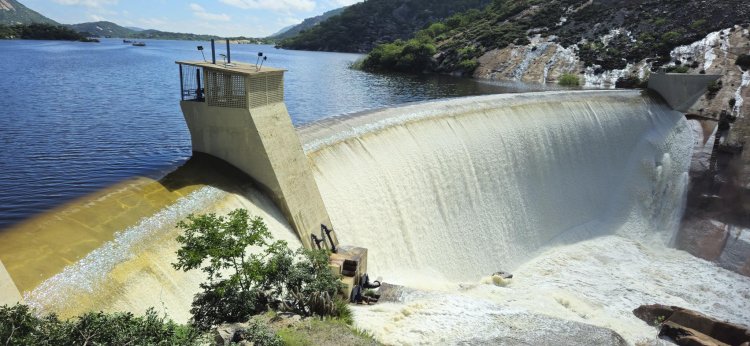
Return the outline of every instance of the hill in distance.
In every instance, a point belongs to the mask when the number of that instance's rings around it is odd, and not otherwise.
[[[325,12],[321,15],[305,19],[302,23],[296,25],[290,26],[281,30],[277,33],[270,36],[268,38],[280,39],[284,39],[292,37],[297,35],[303,31],[308,30],[325,21],[332,17],[336,16],[342,13],[347,7],[340,8]]]
[[[37,12],[32,10],[15,0],[0,0],[0,25],[30,24],[37,23],[59,25],[57,22],[40,14]]]
[[[336,15],[293,37],[280,41],[280,47],[290,49],[347,52],[368,52],[377,44],[398,39],[407,39],[428,24],[448,17],[456,13],[468,10],[481,8],[489,4],[491,0],[369,0],[345,8],[342,13]]]
[[[99,21],[97,22],[92,22],[69,25],[67,26],[78,32],[87,34],[88,36],[111,37],[128,37],[137,32],[108,21]]]

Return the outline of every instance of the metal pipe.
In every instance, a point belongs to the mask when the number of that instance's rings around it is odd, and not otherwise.
[[[196,79],[197,83],[196,92],[196,96],[197,100],[202,100],[203,98],[201,87],[201,71],[200,69],[196,69]]]
[[[329,229],[323,224],[321,224],[321,230],[323,230],[329,240],[331,244],[331,249],[333,253],[336,253],[337,251],[336,247],[332,238],[330,234],[333,231]]]
[[[226,39],[226,45],[227,55],[226,53],[227,58],[227,62],[228,64],[231,63],[230,43],[230,40],[228,39]]]
[[[211,43],[212,57],[212,64],[216,64],[215,44],[215,40],[213,39],[211,39]]]
[[[313,242],[319,251],[320,249],[321,251],[321,247],[320,243],[324,241],[324,239],[318,239],[316,235],[315,234],[311,234],[311,238]]]
[[[182,64],[178,64],[179,68],[180,80],[181,98],[182,101],[184,101],[184,94],[185,96],[184,90],[183,73],[183,69]]]

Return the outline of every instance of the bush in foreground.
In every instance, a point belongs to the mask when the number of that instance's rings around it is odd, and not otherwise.
[[[28,306],[20,305],[0,307],[0,344],[7,345],[196,345],[201,343],[200,333],[191,327],[179,325],[157,314],[153,309],[149,309],[144,316],[136,316],[131,313],[117,313],[109,314],[101,312],[91,312],[69,320],[61,320],[54,314],[37,317]]]
[[[270,310],[294,312],[303,316],[347,316],[348,306],[336,303],[335,297],[342,287],[338,277],[331,272],[328,266],[328,252],[324,250],[305,250],[292,251],[284,241],[273,241],[266,225],[260,217],[250,218],[246,210],[239,209],[231,212],[225,217],[212,214],[191,216],[177,225],[185,232],[176,239],[183,245],[177,252],[178,261],[172,265],[179,270],[201,269],[207,276],[207,282],[201,284],[202,292],[195,296],[192,306],[192,323],[202,331],[222,323],[245,322],[252,316]],[[247,253],[250,247],[260,249],[254,253]]]

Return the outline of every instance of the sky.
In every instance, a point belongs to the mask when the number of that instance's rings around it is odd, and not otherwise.
[[[229,36],[264,37],[272,34],[285,27],[299,23],[306,18],[319,15],[327,11],[358,2],[363,0],[138,0],[19,0],[27,7],[63,24],[72,24],[96,21],[110,21],[120,25],[166,31]]]

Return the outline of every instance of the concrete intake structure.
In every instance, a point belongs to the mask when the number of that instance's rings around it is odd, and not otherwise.
[[[190,131],[193,151],[209,154],[224,160],[248,174],[278,205],[306,248],[312,248],[311,235],[320,233],[322,224],[332,229],[331,222],[303,150],[284,103],[283,76],[284,70],[241,63],[217,64],[202,62],[179,61],[182,97],[181,108]]]
[[[662,96],[672,109],[685,113],[696,103],[701,96],[705,94],[709,85],[719,79],[721,75],[707,75],[703,74],[695,75],[680,73],[667,73],[661,72],[651,74],[648,83],[648,88],[657,92]]]

